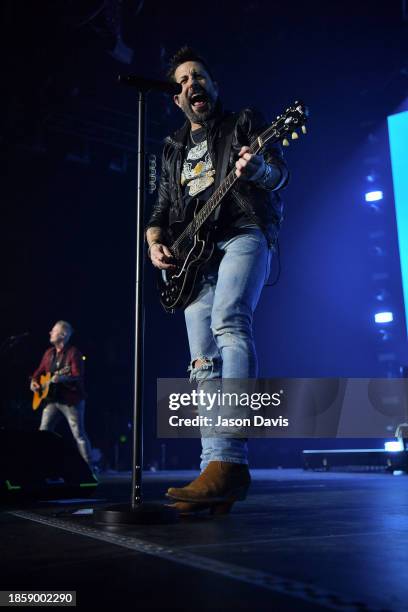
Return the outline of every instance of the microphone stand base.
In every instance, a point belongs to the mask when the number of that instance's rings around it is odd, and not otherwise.
[[[119,504],[102,509],[99,509],[94,512],[94,518],[95,522],[107,525],[134,524],[168,524],[175,523],[178,519],[178,514],[176,510],[158,503],[146,502],[133,507],[129,504]]]

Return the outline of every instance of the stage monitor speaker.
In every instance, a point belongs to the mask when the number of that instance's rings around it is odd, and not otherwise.
[[[303,450],[302,454],[303,460],[303,466],[304,470],[326,471],[355,472],[387,472],[391,473],[400,471],[408,473],[408,453],[406,450],[396,451],[388,451],[384,449],[372,449],[355,449]]]
[[[98,483],[87,464],[80,455],[74,441],[48,431],[19,432],[15,431],[0,430],[0,499],[4,501],[23,497],[37,500],[87,496],[94,490]]]

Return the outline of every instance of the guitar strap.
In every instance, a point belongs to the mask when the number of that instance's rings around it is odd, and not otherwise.
[[[214,192],[217,189],[226,176],[230,157],[232,141],[236,122],[237,120],[235,113],[231,113],[224,121],[219,130],[218,135],[217,158],[216,179],[214,188]],[[218,206],[213,215],[213,220],[216,224],[220,213],[221,206]]]

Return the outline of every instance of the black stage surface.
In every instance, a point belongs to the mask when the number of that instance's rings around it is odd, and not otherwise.
[[[130,490],[130,474],[104,474],[92,500],[49,502],[25,507],[4,509],[0,515],[3,545],[1,579],[1,590],[77,590],[77,606],[83,609],[158,610],[202,611],[207,610],[299,611],[308,610],[408,610],[408,510],[407,477],[387,474],[349,474],[306,472],[299,470],[254,470],[250,498],[234,505],[231,515],[215,518],[204,516],[180,520],[176,525],[105,527],[94,524],[92,515],[85,511],[115,500],[126,501]],[[192,472],[158,472],[145,474],[145,498],[165,501],[163,494],[170,484],[186,482],[196,475]],[[86,514],[72,514],[80,508]]]

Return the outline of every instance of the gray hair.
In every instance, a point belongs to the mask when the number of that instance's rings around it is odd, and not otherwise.
[[[68,337],[68,339],[70,338],[74,331],[74,330],[71,324],[68,322],[64,320],[60,320],[55,323],[55,324],[60,326]]]

